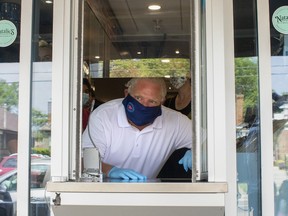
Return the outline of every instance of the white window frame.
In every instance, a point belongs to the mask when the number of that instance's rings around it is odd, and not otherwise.
[[[232,8],[232,4],[227,0],[218,1],[208,0],[206,9],[207,31],[207,48],[208,98],[208,159],[209,181],[214,181],[223,182],[227,180],[226,168],[227,158],[222,156],[227,154],[226,145],[227,134],[232,134],[235,123],[231,128],[231,122],[234,123],[233,118],[229,118],[230,121],[228,126],[226,120],[226,112],[230,110],[230,107],[234,108],[235,104],[226,105],[225,101],[231,98],[226,95],[226,85],[232,85],[229,79],[227,82],[227,74],[225,71],[233,69],[233,59],[227,60],[226,54],[230,49],[230,55],[233,45],[233,40],[230,41],[231,46],[224,46],[224,31],[226,27],[224,24],[224,17],[226,14],[231,15]],[[71,61],[76,55],[74,47],[78,48],[77,43],[77,32],[73,27],[78,25],[78,19],[69,19],[73,16],[73,5],[67,0],[54,2],[54,19],[58,22],[54,22],[53,35],[53,50],[52,103],[52,136],[51,140],[52,156],[52,161],[58,161],[56,165],[52,162],[52,181],[65,181],[69,176],[69,164],[71,149],[71,143],[69,143],[75,135],[69,134],[69,129],[73,123],[69,118],[73,112],[71,109],[71,99],[76,100],[76,93],[71,90],[71,83],[78,67],[75,62]],[[232,27],[228,27],[230,31],[228,39],[232,37]],[[224,5],[224,1],[229,3]],[[78,108],[72,107],[73,110]],[[234,138],[234,135],[230,137]]]
[[[22,183],[17,185],[17,212],[21,212],[22,215],[29,215],[30,195],[30,154],[30,150],[29,152],[31,138],[30,131],[30,125],[31,115],[30,111],[31,107],[31,102],[32,68],[31,58],[32,36],[33,3],[33,0],[26,0],[25,4],[21,4],[21,26],[20,33],[21,31],[20,46],[20,52],[19,75],[19,98],[18,105],[19,103],[18,116],[18,160],[17,169],[18,182]]]
[[[234,215],[237,209],[236,202],[236,146],[235,125],[235,111],[234,60],[234,50],[233,30],[233,9],[232,2],[228,0],[216,1],[206,0],[207,59],[207,103],[208,111],[207,115],[208,125],[208,163],[209,181],[213,182],[223,182],[228,181],[229,187],[229,191],[226,197],[227,207],[227,215]],[[52,181],[66,181],[69,177],[69,161],[71,161],[71,151],[69,143],[74,135],[69,134],[69,129],[71,129],[71,107],[71,84],[72,77],[77,66],[73,65],[71,61],[75,55],[71,47],[77,42],[73,41],[70,34],[75,34],[73,30],[76,20],[70,21],[73,16],[72,4],[67,0],[54,2],[54,19],[58,22],[54,22],[53,37],[54,48],[53,53],[52,102],[52,147]],[[75,91],[72,98],[76,98]],[[73,110],[78,108],[73,106]]]
[[[230,59],[234,54],[232,49],[233,45],[231,23],[231,19],[223,19],[226,17],[232,17],[233,9],[231,1],[226,0],[216,1],[208,0],[206,9],[207,21],[207,63],[208,79],[207,84],[208,88],[207,92],[208,110],[208,159],[209,181],[228,181],[229,185],[229,192],[227,196],[226,212],[233,211],[236,209],[236,150],[231,143],[235,143],[235,121],[228,116],[235,116],[234,110],[235,106],[234,99],[234,74],[234,59]],[[69,178],[69,174],[71,151],[70,147],[71,137],[71,117],[77,108],[71,100],[71,81],[77,70],[78,66],[72,63],[71,59],[75,59],[76,54],[72,51],[73,43],[75,48],[78,33],[73,26],[77,26],[78,19],[71,19],[73,11],[77,2],[76,0],[73,5],[70,0],[54,1],[54,17],[53,32],[52,95],[52,136],[51,140],[52,158],[52,181],[65,181]],[[31,49],[32,27],[32,10],[33,0],[27,0],[22,6],[21,21],[21,41],[26,41],[20,44],[20,49],[19,104],[19,162],[19,181],[23,182],[18,186],[18,212],[24,215],[28,215],[29,209],[29,170],[29,166],[30,116],[26,114],[30,112],[30,103],[31,87],[31,54]],[[262,100],[261,107],[270,107],[270,101]],[[263,80],[263,83],[269,82],[269,78]],[[270,215],[269,211],[263,211],[265,214]],[[271,130],[268,126],[262,130]],[[264,152],[268,152],[263,149],[262,158],[264,158]],[[270,111],[263,109],[264,114]],[[263,88],[270,93],[269,88]],[[258,2],[259,6],[265,3]],[[269,134],[264,132],[262,136]],[[268,191],[270,196],[272,191]],[[262,140],[266,140],[263,136]]]
[[[208,125],[208,161],[209,181],[227,181],[229,185],[229,191],[226,197],[226,215],[236,215],[236,160],[235,129],[234,59],[233,42],[233,11],[232,2],[228,0],[217,1],[207,0],[206,15],[207,27],[207,93],[208,111],[207,115]],[[77,33],[73,27],[78,21],[74,19],[71,20],[73,9],[78,1],[72,2],[68,0],[54,1],[54,9],[53,37],[52,90],[52,136],[51,140],[52,158],[52,181],[66,181],[69,177],[69,163],[71,155],[70,147],[71,135],[71,116],[77,107],[71,108],[71,81],[77,67],[71,63],[71,59],[75,59],[75,53],[71,52],[73,46],[76,42],[71,39],[77,40]],[[273,178],[272,172],[273,168],[272,122],[270,116],[272,116],[272,103],[271,92],[270,35],[269,16],[269,0],[257,0],[258,27],[259,47],[260,91],[261,136],[262,192],[262,215],[274,215],[274,205]],[[29,215],[29,165],[30,120],[31,82],[31,48],[33,9],[33,0],[27,0],[21,6],[22,10],[21,17],[20,59],[19,88],[18,149],[19,153],[18,175],[21,182],[18,186],[17,201],[17,211],[24,215]]]
[[[260,103],[260,113],[261,119],[260,123],[261,139],[261,178],[262,212],[262,216],[269,216],[274,215],[274,195],[273,154],[273,130],[272,113],[273,115],[272,106],[272,89],[271,66],[271,54],[270,31],[269,0],[257,0],[258,40],[259,71],[259,81]]]

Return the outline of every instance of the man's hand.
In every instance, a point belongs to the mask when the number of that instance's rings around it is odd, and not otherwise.
[[[127,169],[123,169],[115,167],[114,167],[109,171],[108,176],[110,178],[115,178],[127,180],[146,180],[147,178],[147,177],[134,171],[135,170]]]
[[[192,168],[192,152],[191,150],[187,150],[185,154],[182,158],[183,159],[180,159],[178,163],[183,165],[184,168],[187,173],[189,167],[190,171]]]

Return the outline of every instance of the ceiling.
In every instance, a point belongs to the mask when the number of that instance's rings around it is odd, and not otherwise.
[[[189,58],[190,54],[190,31],[190,0],[177,0],[166,2],[168,1],[161,0],[156,2],[162,7],[159,11],[149,11],[148,6],[156,1],[146,0],[141,1],[129,0],[110,0],[106,1],[102,0],[86,0],[89,6],[102,26],[113,45],[115,47],[122,58],[146,58],[175,57],[184,57]],[[83,33],[96,30],[86,27]],[[95,33],[85,33],[91,35],[95,35]],[[175,54],[176,49],[179,53]],[[91,47],[90,43],[87,47]],[[119,56],[115,56],[115,58],[119,58]]]
[[[128,50],[129,56],[126,58],[137,58],[142,57],[144,58],[169,56],[174,57],[190,57],[191,53],[190,42],[192,38],[191,35],[191,0],[156,0],[97,0],[87,0],[94,11],[99,11],[95,13],[99,20],[103,22],[102,26],[107,29],[107,26],[110,26],[107,32],[119,52]],[[258,49],[257,46],[257,10],[256,0],[233,0],[234,23],[235,55],[237,57],[257,56]],[[272,55],[277,55],[281,44],[279,33],[274,30],[271,25],[271,41]],[[274,10],[280,6],[287,4],[287,0],[271,1],[270,2],[271,13],[269,15],[270,18]],[[148,11],[148,5],[156,2],[163,7],[158,11]],[[104,17],[100,17],[104,10],[109,11]],[[136,56],[138,50],[142,51],[142,56]],[[179,50],[180,54],[175,55],[175,50]]]

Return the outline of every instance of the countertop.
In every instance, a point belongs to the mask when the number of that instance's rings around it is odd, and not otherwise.
[[[102,182],[77,182],[73,181],[61,182],[48,182],[46,188],[48,192],[60,192],[83,193],[224,193],[228,192],[228,186],[226,182],[199,182],[193,183],[188,179],[160,179],[141,181],[132,181],[116,180],[106,179]]]

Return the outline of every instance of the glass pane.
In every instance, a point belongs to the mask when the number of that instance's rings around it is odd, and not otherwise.
[[[16,211],[12,196],[17,200],[16,191],[17,175],[15,175],[17,168],[18,118],[18,97],[19,75],[19,58],[20,36],[20,23],[21,1],[16,0],[12,2],[0,2],[0,79],[0,162],[0,215],[6,215],[6,213]]]
[[[149,2],[137,0],[135,1],[117,1],[115,0],[103,1],[86,0],[84,4],[83,61],[83,89],[82,100],[83,104],[82,111],[82,131],[85,130],[89,118],[90,112],[99,106],[99,105],[117,98],[124,98],[127,88],[127,82],[134,77],[160,77],[164,79],[168,90],[166,101],[164,105],[181,112],[191,118],[191,75],[192,71],[191,58],[192,49],[191,44],[191,14],[191,0],[173,1],[166,2],[160,6],[160,10],[148,10]],[[166,156],[167,164],[163,168],[158,177],[169,178],[186,178],[191,180],[191,172],[180,172],[178,162],[187,150],[187,147],[174,152],[170,158]],[[203,155],[198,155],[199,158],[203,158],[203,172],[207,172],[206,165],[207,159],[206,155],[207,148],[206,143],[201,147]],[[206,128],[206,107],[205,98],[203,98],[203,124]],[[206,95],[206,82],[199,84],[203,91],[201,95]],[[175,78],[181,78],[176,81],[185,84],[182,88],[175,86]],[[176,100],[182,102],[176,104]],[[86,92],[90,94],[87,98]],[[171,99],[172,103],[168,103]]]
[[[235,39],[235,69],[236,115],[237,131],[236,129],[237,138],[236,142],[237,148],[237,195],[238,215],[255,215],[260,216],[261,214],[261,159],[260,125],[259,106],[259,90],[258,86],[259,78],[257,44],[257,31],[256,18],[257,14],[256,5],[256,1],[246,1],[234,0],[234,31]]]
[[[50,157],[51,135],[51,101],[52,87],[51,83],[52,75],[52,49],[53,45],[52,41],[53,17],[53,5],[52,1],[42,1],[34,0],[33,17],[32,44],[32,84],[31,88],[32,92],[32,102],[31,111],[32,115],[31,126],[32,141],[30,145],[32,157],[31,164],[31,179],[30,188],[31,198],[30,203],[31,209],[31,214],[37,216],[46,216],[50,215],[49,206],[46,204],[49,203],[49,194],[46,194],[45,189],[45,184],[50,178]]]
[[[270,1],[270,10],[271,26],[270,30],[271,44],[271,70],[272,80],[273,122],[273,145],[274,167],[273,171],[274,181],[274,197],[275,215],[277,216],[288,215],[288,201],[287,197],[288,189],[288,119],[288,44],[288,30],[287,25],[288,9],[287,5],[288,1]]]

